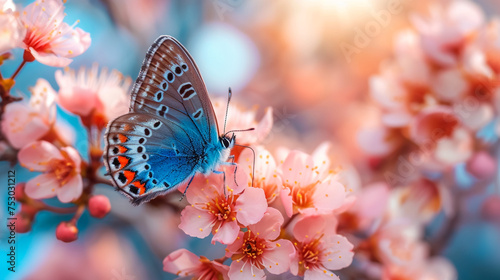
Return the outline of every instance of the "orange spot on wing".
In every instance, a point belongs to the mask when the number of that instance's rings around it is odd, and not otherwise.
[[[122,154],[128,151],[128,149],[126,147],[118,145],[117,148],[118,146],[119,152],[120,153]]]
[[[126,136],[122,134],[118,134],[119,141],[122,143],[124,143],[128,141],[128,137],[126,137]]]
[[[123,171],[124,176],[126,177],[127,181],[125,184],[126,185],[133,181],[135,177],[136,173],[136,172],[128,170],[124,170],[126,171]]]
[[[130,159],[124,156],[118,156],[118,160],[120,164],[120,168],[122,168],[126,167],[129,163]],[[127,171],[130,172],[132,171]],[[128,177],[127,178],[128,180]]]
[[[142,195],[145,191],[145,183],[141,183],[140,181],[135,181],[131,183],[133,184],[132,185],[136,186],[139,190],[139,194]]]

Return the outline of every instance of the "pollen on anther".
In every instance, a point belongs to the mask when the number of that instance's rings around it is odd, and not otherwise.
[[[277,247],[281,247],[281,244],[277,243],[276,244]]]
[[[203,230],[202,228],[199,229],[201,233]]]

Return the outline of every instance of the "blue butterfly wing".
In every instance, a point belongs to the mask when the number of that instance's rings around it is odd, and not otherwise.
[[[132,91],[130,113],[117,118],[109,124],[106,132],[105,165],[117,189],[129,196],[134,204],[139,204],[172,190],[195,174],[199,167],[208,146],[219,141],[217,121],[204,83],[197,67],[186,49],[176,40],[169,36],[162,36],[155,41],[148,51],[140,72]]]
[[[138,78],[132,90],[131,104],[130,111],[138,113],[147,113],[166,118],[182,124],[184,128],[194,131],[208,143],[218,141],[219,134],[217,120],[202,77],[194,61],[186,49],[174,38],[170,36],[160,36],[153,44],[148,51]]]
[[[171,190],[180,183],[194,175],[200,157],[203,153],[203,141],[199,138],[194,138],[177,123],[148,114],[138,113],[129,113],[118,118],[111,122],[106,133],[106,140],[107,144],[105,156],[105,165],[116,187],[131,198],[134,204],[139,204]]]

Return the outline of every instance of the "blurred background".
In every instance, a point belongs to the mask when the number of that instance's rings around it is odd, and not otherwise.
[[[271,149],[285,146],[310,152],[323,141],[331,141],[334,146],[332,154],[336,163],[356,166],[363,184],[370,181],[370,161],[358,146],[356,134],[362,124],[374,116],[369,89],[369,77],[378,74],[383,63],[393,54],[394,34],[411,27],[410,16],[415,13],[428,13],[430,4],[447,1],[371,0],[145,0],[69,0],[66,4],[66,22],[70,23],[80,20],[77,26],[91,34],[92,43],[87,52],[75,58],[70,67],[76,69],[81,66],[90,67],[94,62],[110,69],[116,69],[135,80],[148,47],[160,34],[172,35],[185,45],[198,64],[209,91],[214,96],[226,97],[228,87],[232,87],[235,103],[244,108],[257,108],[259,119],[267,106],[273,106],[274,128],[264,144]],[[99,186],[96,191],[110,197],[112,205],[111,215],[102,220],[92,219],[85,214],[79,222],[80,235],[77,242],[65,245],[54,238],[57,222],[71,218],[46,212],[40,213],[30,233],[17,234],[17,273],[7,273],[4,260],[0,271],[0,279],[174,279],[174,276],[163,271],[161,261],[171,251],[184,247],[209,257],[219,257],[224,247],[207,246],[210,240],[187,239],[177,227],[180,218],[170,209],[146,205],[131,207],[126,199],[107,187]],[[479,213],[484,194],[470,199],[467,205],[468,213],[442,253],[455,265],[460,279],[500,279],[500,225],[483,219]],[[54,72],[58,69],[32,62],[22,70],[13,91],[27,93],[38,77],[46,78],[55,88]],[[477,0],[478,4],[489,19],[500,15],[500,2],[493,0]],[[0,170],[16,169],[18,182],[25,181],[28,172],[0,161]],[[74,117],[59,109],[57,116],[75,127],[82,127]],[[75,129],[75,144],[78,150],[85,150],[87,144],[79,129]],[[5,62],[2,72],[12,73],[20,62],[15,59]],[[2,253],[7,250],[5,226],[0,233]],[[5,221],[6,199],[0,201],[0,220]],[[427,230],[431,232],[443,215],[439,215]],[[381,10],[390,10],[389,17],[378,18]],[[32,1],[14,1],[24,7]],[[22,50],[16,50],[14,57],[22,57]],[[7,181],[2,170],[1,182]],[[80,275],[74,271],[86,271]]]

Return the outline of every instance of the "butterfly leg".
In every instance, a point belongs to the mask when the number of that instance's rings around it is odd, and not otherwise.
[[[223,174],[223,186],[224,194],[225,198],[227,196],[226,193],[226,176],[224,171],[213,170],[213,173],[218,174]]]
[[[192,182],[195,176],[194,174],[190,179],[186,187],[186,188],[183,193],[179,201],[182,201],[186,194],[187,190]]]
[[[230,155],[228,159],[232,160],[230,161],[232,162],[227,162],[227,164],[234,166],[235,166],[235,169],[233,174],[234,176],[234,181],[236,186],[239,186],[237,182],[236,177],[237,166],[238,166],[235,162],[235,157],[234,155]]]

